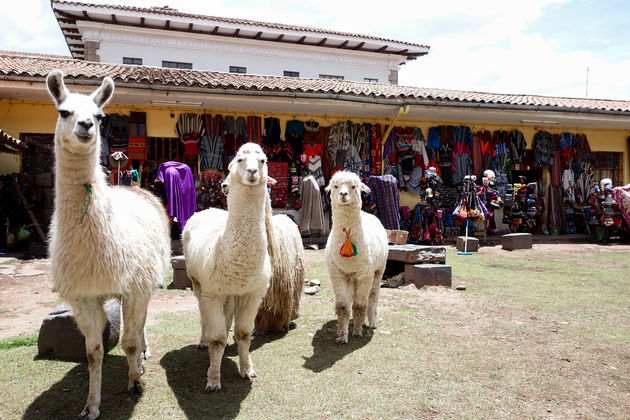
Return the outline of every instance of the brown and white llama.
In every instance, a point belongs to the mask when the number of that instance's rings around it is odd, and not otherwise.
[[[124,328],[122,347],[126,354],[129,368],[128,391],[142,393],[142,357],[148,358],[150,354],[144,331],[148,304],[152,291],[160,281],[169,264],[170,244],[168,218],[160,202],[151,193],[135,188],[108,186],[99,163],[100,144],[99,123],[104,115],[102,109],[110,100],[114,91],[114,82],[106,76],[99,88],[89,96],[69,92],[63,81],[63,73],[56,69],[47,76],[47,87],[59,113],[54,138],[55,161],[55,206],[50,229],[49,249],[54,287],[60,297],[72,305],[77,325],[85,337],[89,374],[89,391],[86,405],[79,417],[92,420],[98,417],[101,397],[102,363],[104,353],[102,334],[106,321],[103,304],[106,299],[117,296],[121,298]]]

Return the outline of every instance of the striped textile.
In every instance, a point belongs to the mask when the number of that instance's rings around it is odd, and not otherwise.
[[[368,180],[368,185],[371,190],[370,197],[372,201],[376,202],[377,206],[378,216],[385,229],[394,230],[399,230],[400,223],[399,202],[399,195],[396,178],[391,175],[385,175],[381,176],[370,176]]]

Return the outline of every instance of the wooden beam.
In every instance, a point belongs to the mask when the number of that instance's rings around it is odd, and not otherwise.
[[[408,49],[405,49],[403,50],[396,53],[402,55],[408,54],[407,53],[409,50]]]
[[[216,35],[218,33],[219,27],[220,26],[215,26],[211,34],[214,35]]]
[[[90,21],[88,20],[92,20],[88,14],[87,11],[84,10],[82,13],[83,13],[83,15],[86,19],[86,20]]]
[[[115,14],[111,14],[111,18],[112,24],[117,24],[117,19]]]
[[[346,47],[349,41],[348,40],[344,41],[340,46],[337,47],[341,49],[347,48]]]
[[[143,17],[141,17],[140,21],[140,25],[141,27],[145,27],[145,18]]]
[[[79,35],[67,35],[65,36],[67,39],[80,40],[83,38]]]
[[[79,34],[79,30],[76,28],[62,28],[62,31],[66,33],[70,33]]]
[[[261,39],[262,33],[264,32],[260,31],[255,35],[254,39],[258,40]]]
[[[298,42],[296,43],[299,44],[304,44],[304,43],[306,36],[302,36]]]
[[[274,41],[279,42],[281,42],[283,40],[284,36],[284,34],[282,34]]]
[[[187,30],[188,32],[192,32],[193,30],[193,23],[190,23]]]
[[[317,46],[322,46],[327,42],[327,38],[323,38],[320,42],[317,43]]]
[[[168,30],[170,26],[170,20],[166,20],[164,28],[166,30]]]
[[[240,28],[237,28],[233,34],[232,36],[234,37],[238,37],[240,30]]]
[[[365,44],[365,42],[362,42],[357,45],[358,46],[353,47],[354,50],[358,50],[362,49],[362,48]]]
[[[385,51],[388,47],[388,45],[386,45],[382,47],[374,51],[374,52],[378,53],[382,53],[385,52]]]

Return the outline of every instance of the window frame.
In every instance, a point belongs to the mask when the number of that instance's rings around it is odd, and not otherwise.
[[[241,66],[234,66],[230,65],[229,68],[229,73],[240,74],[247,74],[247,67]]]
[[[167,60],[162,60],[162,65],[160,66],[164,68],[183,69],[187,69],[192,70],[193,68],[193,64],[191,63],[186,62],[182,62]]]
[[[134,57],[123,57],[123,64],[136,65],[141,65],[143,64],[143,60],[142,58]],[[130,62],[125,62],[125,60],[132,61]]]
[[[345,77],[342,75],[321,74],[320,75],[319,73],[319,77],[320,79],[331,80],[345,80]]]
[[[298,78],[300,77],[300,73],[296,71],[290,71],[284,70],[283,72],[283,76],[286,77],[293,77]]]

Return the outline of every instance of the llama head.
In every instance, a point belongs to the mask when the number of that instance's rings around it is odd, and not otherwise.
[[[261,185],[266,185],[268,183],[275,184],[275,179],[268,177],[267,158],[260,146],[254,143],[246,143],[241,146],[233,159],[228,166],[229,174],[222,186],[224,191],[229,191],[229,185],[235,182],[248,186]]]
[[[63,81],[63,73],[59,70],[54,70],[47,77],[47,85],[48,91],[54,102],[59,113],[56,128],[55,140],[60,147],[73,153],[86,154],[96,150],[99,133],[99,122],[104,116],[102,108],[112,97],[114,89],[114,84],[111,78],[105,77],[100,87],[89,96],[68,91]]]
[[[364,184],[360,179],[358,175],[352,172],[342,171],[338,171],[333,175],[325,189],[325,190],[331,194],[331,202],[333,207],[342,206],[350,206],[361,207],[362,200],[361,197],[361,192],[370,192],[369,187]]]

